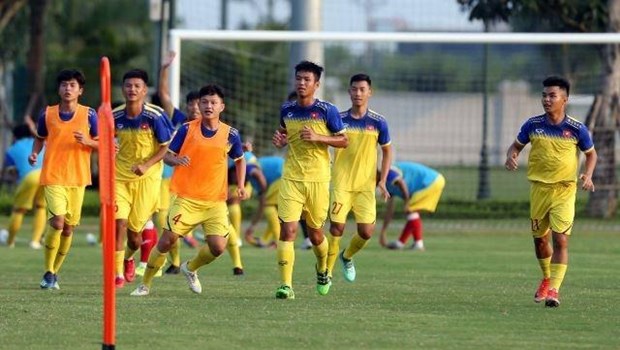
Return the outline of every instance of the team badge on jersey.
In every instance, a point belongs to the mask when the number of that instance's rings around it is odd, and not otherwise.
[[[563,137],[568,138],[572,137],[573,136],[571,132],[568,130],[563,130]]]
[[[312,112],[310,115],[312,119],[317,119],[319,116],[317,112]]]
[[[140,129],[144,130],[148,130],[149,128],[149,127],[148,123],[143,123],[140,125]]]

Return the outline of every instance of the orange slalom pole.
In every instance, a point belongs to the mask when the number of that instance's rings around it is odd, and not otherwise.
[[[101,210],[100,225],[103,247],[103,338],[102,349],[107,350],[115,349],[116,317],[116,300],[114,279],[115,275],[115,243],[116,239],[115,224],[115,210],[114,206],[115,194],[115,157],[114,128],[111,104],[111,75],[108,57],[102,57],[100,65],[101,104],[98,111],[99,157],[99,183]]]

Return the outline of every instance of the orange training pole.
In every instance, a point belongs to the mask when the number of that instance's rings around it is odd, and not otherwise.
[[[100,65],[101,103],[98,112],[99,156],[99,183],[101,210],[100,225],[103,247],[103,284],[104,288],[103,305],[103,338],[102,349],[107,350],[115,349],[116,312],[114,275],[115,271],[115,212],[114,208],[115,190],[114,184],[115,180],[115,159],[114,128],[111,104],[111,77],[109,61],[107,57],[102,57]]]

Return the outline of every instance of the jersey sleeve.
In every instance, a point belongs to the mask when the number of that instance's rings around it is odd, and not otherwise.
[[[378,142],[380,146],[386,146],[390,144],[391,142],[391,138],[390,138],[388,126],[386,120],[382,119],[379,123],[379,129]]]
[[[45,138],[48,136],[48,132],[45,120],[45,109],[42,109],[40,113],[39,114],[37,122],[37,135],[41,138]]]
[[[285,113],[286,113],[284,108],[281,108],[280,113],[280,119],[279,126],[284,129],[286,129],[286,125],[284,121],[284,119]]]
[[[342,119],[339,112],[335,106],[331,105],[330,106],[327,111],[326,120],[326,124],[328,129],[334,134],[340,134],[344,133],[345,129],[343,122],[342,124]]]
[[[174,108],[173,114],[171,119],[171,123],[173,127],[177,127],[178,125],[182,125],[186,120],[186,116],[182,111],[177,108]]]
[[[594,145],[592,139],[588,130],[586,126],[585,125],[581,125],[579,129],[579,133],[578,137],[579,137],[578,145],[579,149],[583,152],[587,152],[594,148]]]
[[[93,108],[89,108],[88,114],[89,132],[90,135],[92,139],[98,139],[98,116],[96,112]]]
[[[188,124],[184,124],[177,130],[169,146],[169,151],[173,153],[178,154],[180,151],[188,132],[189,126]]]
[[[162,145],[169,143],[172,138],[172,134],[173,128],[172,124],[168,117],[164,112],[160,117],[154,118],[153,122],[154,132],[156,138],[158,142]]]
[[[529,134],[531,125],[530,121],[528,119],[522,126],[517,136],[516,141],[521,144],[525,145],[530,142]]]
[[[6,166],[6,168],[15,166],[16,164],[14,160],[8,152],[5,154],[4,163],[3,162],[5,168]]]
[[[395,182],[401,178],[402,178],[401,174],[397,171],[394,169],[390,169],[388,173],[387,180],[386,182],[389,184],[395,184]]]
[[[228,139],[229,143],[231,146],[229,151],[228,152],[228,156],[232,159],[236,160],[244,156],[244,153],[242,147],[241,139],[239,133],[236,129],[231,128]]]

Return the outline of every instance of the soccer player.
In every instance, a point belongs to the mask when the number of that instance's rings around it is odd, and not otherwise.
[[[57,84],[60,103],[46,108],[39,114],[36,137],[28,160],[31,165],[36,164],[38,155],[45,145],[46,149],[41,172],[40,183],[44,188],[44,194],[48,210],[49,227],[45,239],[45,272],[39,286],[43,289],[59,289],[58,279],[57,275],[70,249],[74,227],[79,224],[85,188],[91,184],[91,170],[90,165],[91,151],[98,149],[97,134],[97,115],[94,109],[77,103],[82,94],[85,83],[85,77],[79,70],[67,69],[60,72],[57,77]]]
[[[323,233],[322,228],[326,219],[329,206],[330,158],[327,146],[342,148],[348,146],[346,131],[336,107],[332,104],[313,97],[318,88],[323,68],[313,62],[303,61],[295,66],[295,85],[298,96],[296,101],[283,103],[280,114],[280,127],[274,134],[272,142],[278,149],[288,145],[288,150],[285,160],[278,201],[278,213],[281,223],[281,232],[277,250],[277,259],[280,270],[281,284],[276,293],[276,299],[293,299],[292,277],[295,257],[294,246],[298,223],[304,210],[313,251],[316,257],[317,290],[320,295],[326,295],[331,285],[327,264],[328,243]]]
[[[349,93],[352,105],[350,109],[339,113],[346,127],[349,144],[347,148],[335,149],[331,187],[330,230],[327,266],[331,277],[337,257],[341,262],[345,280],[352,282],[356,279],[356,272],[352,257],[366,246],[374,231],[376,219],[376,210],[375,187],[379,187],[383,199],[388,200],[389,194],[385,184],[391,163],[392,153],[391,142],[387,123],[384,117],[367,107],[372,93],[371,78],[366,74],[357,74],[350,77]],[[352,209],[357,225],[357,234],[353,236],[346,249],[340,252],[340,241],[344,233],[347,216]],[[380,146],[382,152],[381,171],[381,178],[376,180],[377,170],[377,146]]]
[[[508,150],[505,164],[506,170],[513,171],[518,168],[518,157],[524,146],[531,142],[531,148],[528,160],[527,177],[531,184],[530,193],[530,211],[531,229],[534,241],[534,250],[544,277],[534,295],[534,302],[544,302],[547,307],[556,307],[560,306],[559,291],[568,265],[568,242],[574,221],[577,179],[579,163],[579,150],[585,154],[585,171],[579,176],[582,190],[595,191],[592,177],[598,157],[586,126],[566,114],[566,107],[570,90],[570,83],[562,77],[550,76],[543,81],[542,104],[545,113],[528,119],[522,126],[515,140]]]
[[[435,212],[445,186],[445,177],[434,169],[419,163],[411,162],[395,162],[387,177],[387,189],[391,196],[388,201],[383,224],[379,240],[380,245],[392,249],[403,249],[409,237],[413,237],[414,241],[410,248],[414,251],[424,251],[423,228],[420,212]],[[402,198],[405,204],[406,223],[398,240],[387,244],[386,232],[394,214],[394,197]]]
[[[41,249],[41,240],[46,224],[46,207],[43,192],[43,188],[40,184],[41,167],[40,163],[33,166],[29,164],[28,157],[32,150],[35,138],[27,124],[17,125],[13,130],[14,143],[6,151],[4,163],[4,172],[14,172],[16,175],[18,186],[14,195],[13,208],[9,221],[7,246],[12,248],[15,244],[15,238],[22,224],[24,215],[34,207],[32,238],[30,242],[30,247],[34,249]],[[44,150],[39,155],[42,159],[44,155]]]
[[[228,217],[226,202],[228,193],[227,174],[227,157],[232,158],[236,164],[237,194],[242,199],[246,197],[244,185],[246,167],[239,134],[237,130],[220,121],[220,114],[225,109],[223,89],[216,85],[208,85],[200,89],[200,99],[201,119],[184,124],[177,132],[171,144],[166,160],[171,165],[176,166],[171,183],[171,190],[177,195],[168,215],[166,227],[159,240],[156,248],[152,250],[142,283],[131,295],[136,296],[148,295],[154,274],[165,263],[165,255],[179,238],[191,232],[195,226],[202,224],[204,230],[206,243],[194,258],[181,265],[181,270],[187,279],[190,289],[195,293],[201,293],[202,289],[197,273],[199,268],[212,262],[223,253],[226,248],[230,223]]]
[[[258,190],[259,205],[249,227],[245,231],[245,237],[246,241],[258,247],[277,246],[280,234],[280,225],[277,212],[277,202],[284,161],[283,157],[275,156],[258,157],[258,165],[250,166],[247,173],[253,188]],[[258,238],[253,236],[254,231],[263,214],[265,215],[267,225],[262,237]]]
[[[172,136],[172,126],[163,108],[144,102],[148,92],[148,74],[140,69],[134,69],[125,73],[122,80],[122,92],[126,102],[113,110],[116,137],[119,149],[116,159],[116,238],[116,287],[121,288],[127,282],[132,282],[135,278],[135,264],[133,256],[142,244],[141,233],[146,223],[157,208],[163,168],[163,159]],[[125,240],[128,246],[125,251]]]

